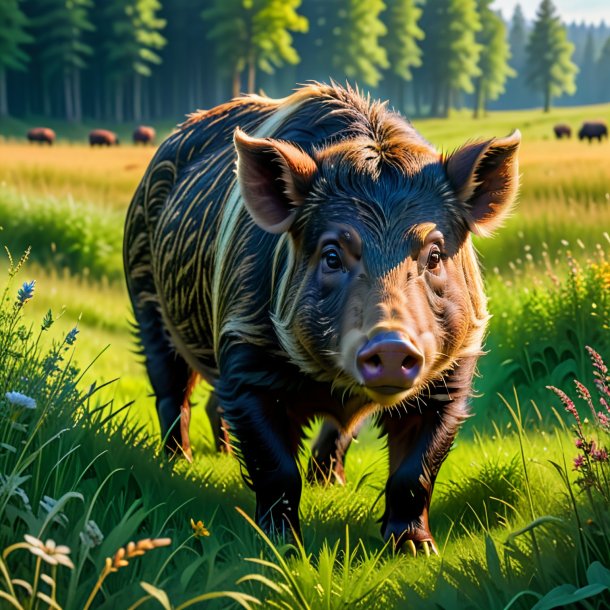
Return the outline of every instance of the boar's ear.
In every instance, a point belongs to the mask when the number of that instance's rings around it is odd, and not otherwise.
[[[310,156],[294,145],[280,140],[251,138],[238,128],[234,132],[234,141],[237,152],[237,175],[242,195],[247,209],[255,223],[264,230],[273,233],[282,233],[289,229],[295,217],[295,208],[302,204],[308,192],[317,169],[315,162]]]
[[[470,229],[476,234],[486,236],[499,226],[509,213],[517,192],[519,179],[517,154],[521,140],[520,130],[515,130],[512,134],[504,138],[494,139],[484,142],[468,144],[457,150],[446,159],[445,163],[447,175],[459,199],[468,206]]]

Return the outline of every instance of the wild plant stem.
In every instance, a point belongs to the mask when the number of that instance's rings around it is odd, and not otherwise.
[[[97,593],[101,587],[104,580],[110,573],[110,568],[106,564],[100,575],[85,604],[83,607],[83,610],[88,610],[95,597]]]

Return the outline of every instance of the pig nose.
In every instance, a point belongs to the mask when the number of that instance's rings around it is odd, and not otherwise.
[[[412,387],[422,367],[424,359],[422,355],[411,342],[397,332],[377,333],[360,349],[357,355],[357,367],[364,381],[365,386],[384,394],[394,394],[408,389]]]

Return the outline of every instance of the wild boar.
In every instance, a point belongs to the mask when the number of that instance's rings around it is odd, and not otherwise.
[[[134,131],[132,135],[133,140],[134,144],[153,144],[156,136],[156,132],[153,127],[140,125]]]
[[[608,129],[606,123],[603,121],[589,121],[583,123],[578,134],[579,140],[588,139],[590,144],[593,139],[597,139],[600,143],[603,137],[608,138]]]
[[[488,319],[485,294],[470,234],[490,235],[510,210],[518,184],[519,131],[503,138],[467,144],[450,154],[440,154],[401,116],[350,88],[312,84],[279,101],[252,95],[194,114],[162,144],[148,168],[130,204],[125,224],[124,261],[128,288],[167,451],[189,453],[189,397],[193,376],[199,373],[214,386],[256,498],[256,522],[267,531],[300,535],[298,514],[302,483],[296,460],[304,425],[317,413],[328,417],[347,433],[375,413],[388,439],[390,467],[381,535],[399,548],[437,550],[427,519],[435,478],[467,413],[471,384]]]
[[[48,143],[46,144],[52,145],[56,139],[56,135],[53,129],[45,127],[38,127],[30,129],[27,133],[27,137],[28,141],[33,142]]]
[[[561,139],[564,137],[568,139],[571,138],[572,131],[569,125],[565,124],[558,124],[553,127],[554,133],[557,139]]]
[[[89,142],[92,147],[96,145],[109,147],[113,145],[119,145],[119,139],[115,133],[111,131],[103,129],[93,129],[89,134]]]

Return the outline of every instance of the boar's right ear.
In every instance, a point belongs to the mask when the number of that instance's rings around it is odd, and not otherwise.
[[[483,142],[467,144],[450,155],[445,161],[446,173],[459,199],[467,205],[470,229],[476,234],[485,236],[491,234],[502,222],[510,211],[518,189],[518,153],[521,137],[519,130],[515,130],[512,134],[504,138],[493,139]]]
[[[237,174],[242,196],[247,209],[255,223],[264,230],[273,233],[282,233],[289,229],[295,217],[295,208],[302,204],[308,192],[317,169],[315,162],[309,155],[296,146],[287,142],[272,139],[251,138],[238,128],[234,132],[234,141],[237,153]]]

